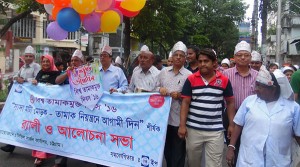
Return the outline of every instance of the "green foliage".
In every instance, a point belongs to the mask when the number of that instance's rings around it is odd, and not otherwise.
[[[210,47],[215,49],[220,54],[232,54],[234,47],[238,40],[238,30],[236,24],[244,19],[246,5],[237,0],[167,0],[161,1],[153,0],[149,0],[139,15],[132,20],[132,32],[144,43],[150,46],[151,50],[155,53],[158,51],[163,54],[167,54],[177,40],[181,40],[187,45],[197,45],[202,48],[205,47]],[[162,47],[164,52],[162,52]]]
[[[2,90],[0,90],[0,102],[5,102],[8,94],[8,90],[6,88]]]
[[[8,94],[7,93],[7,89],[3,90],[0,90],[0,102],[5,102]]]
[[[6,9],[10,4],[15,4],[17,8],[16,11],[17,13],[21,13],[28,10],[33,11],[38,11],[42,13],[46,12],[42,4],[39,4],[37,1],[33,0],[0,0],[0,9],[2,13],[2,14],[6,14],[5,8]]]
[[[267,35],[269,36],[272,35],[276,35],[276,25],[274,24],[272,24],[267,31]]]
[[[292,14],[300,14],[300,0],[290,0],[290,10]]]
[[[194,45],[201,46],[205,46],[209,47],[211,44],[210,40],[205,36],[204,35],[200,35],[196,34],[197,35],[192,36],[190,40],[189,39],[189,43],[193,44]]]

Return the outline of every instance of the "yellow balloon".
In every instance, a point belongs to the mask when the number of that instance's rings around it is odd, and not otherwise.
[[[121,2],[120,6],[124,9],[125,9],[129,11],[135,12],[139,11],[145,6],[146,0],[125,0]]]
[[[111,10],[107,10],[109,11],[104,12],[101,17],[101,28],[102,32],[116,32],[116,30],[120,24],[121,19],[119,14],[115,11]]]
[[[71,3],[74,10],[81,14],[88,14],[92,12],[93,12],[97,5],[97,0],[71,0]]]

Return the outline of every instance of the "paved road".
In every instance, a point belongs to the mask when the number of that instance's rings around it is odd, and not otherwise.
[[[18,147],[17,147],[13,153],[6,153],[0,150],[0,167],[33,167],[34,158],[31,155],[31,150]],[[68,167],[96,167],[96,165],[90,163],[72,159],[69,159],[68,163]],[[54,157],[46,160],[45,161],[43,165],[43,167],[52,167],[54,164]],[[5,145],[1,143],[0,146],[1,146]]]
[[[6,153],[0,150],[0,167],[33,167],[34,158],[31,155],[31,150],[22,148],[21,147],[17,147],[13,153]],[[68,167],[96,167],[96,165],[90,163],[77,160],[73,159],[69,159],[68,162]],[[43,167],[52,167],[54,164],[54,158],[50,158],[44,161]],[[223,157],[223,167],[227,167],[227,166],[225,161]],[[0,147],[4,145],[6,145],[2,143],[0,143]],[[224,148],[224,156],[225,154],[226,148],[225,150]],[[163,167],[167,166],[164,163]]]

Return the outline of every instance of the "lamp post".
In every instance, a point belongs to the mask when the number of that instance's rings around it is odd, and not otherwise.
[[[281,50],[281,7],[282,5],[281,0],[278,0],[278,4],[277,17],[276,34],[276,55],[275,60],[280,64],[278,65],[282,65],[282,61],[280,52]]]

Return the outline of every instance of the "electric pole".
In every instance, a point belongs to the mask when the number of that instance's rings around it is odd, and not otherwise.
[[[282,65],[281,52],[280,54],[281,50],[281,8],[282,4],[281,0],[278,0],[278,5],[277,16],[276,35],[276,56],[275,61],[279,63],[280,67]]]

